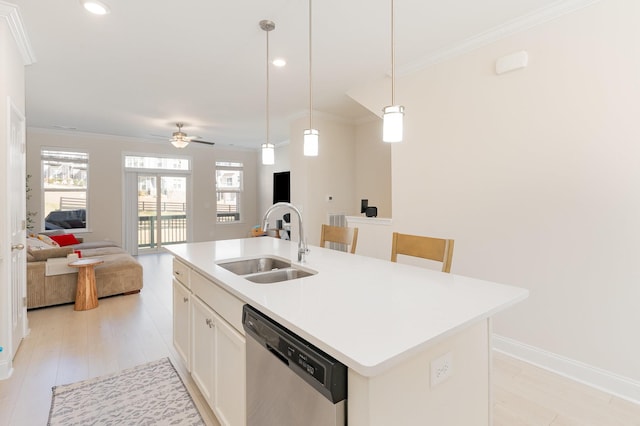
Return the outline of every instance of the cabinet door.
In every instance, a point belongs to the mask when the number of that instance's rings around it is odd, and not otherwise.
[[[191,373],[192,377],[210,406],[213,406],[213,402],[215,354],[215,327],[213,311],[206,305],[196,297],[192,297],[191,302],[191,325],[192,329],[191,362]]]
[[[191,335],[191,324],[190,306],[191,292],[177,280],[173,278],[173,343],[175,348],[188,370],[191,371],[190,349]]]
[[[215,379],[214,410],[223,425],[243,426],[246,422],[246,410],[245,406],[246,396],[246,383],[245,374],[246,370],[245,359],[245,338],[219,316],[214,314],[214,319],[216,323],[216,341],[215,352],[216,356],[215,371]]]

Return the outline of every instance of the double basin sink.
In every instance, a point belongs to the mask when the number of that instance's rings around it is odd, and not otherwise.
[[[262,284],[266,284],[280,282],[314,275],[318,272],[292,267],[291,262],[277,258],[264,256],[255,258],[218,263],[218,266],[243,277],[252,282]]]

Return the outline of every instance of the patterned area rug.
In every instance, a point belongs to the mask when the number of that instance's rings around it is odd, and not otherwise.
[[[127,369],[114,374],[65,385],[53,387],[53,393],[48,425],[182,425],[204,425],[204,422],[176,370],[168,358]]]

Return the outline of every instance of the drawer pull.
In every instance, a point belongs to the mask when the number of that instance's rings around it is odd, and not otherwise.
[[[188,302],[189,298],[188,300],[188,297],[183,297],[183,302],[186,302],[184,303]]]

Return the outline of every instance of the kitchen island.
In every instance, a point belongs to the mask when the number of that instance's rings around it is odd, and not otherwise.
[[[402,424],[490,425],[490,391],[489,387],[491,316],[526,298],[529,291],[519,288],[312,246],[304,264],[297,264],[297,243],[273,238],[263,237],[243,239],[182,244],[169,247],[178,262],[173,274],[191,274],[189,282],[195,303],[217,304],[228,295],[232,300],[212,309],[235,334],[227,334],[235,339],[237,351],[241,352],[240,342],[243,335],[239,306],[247,303],[348,366],[348,424],[352,426]],[[306,277],[270,284],[256,284],[217,265],[225,261],[259,257],[270,256],[290,260],[294,266],[317,273]],[[194,369],[199,347],[191,342],[192,353],[184,356],[195,381]],[[212,407],[223,423],[228,422],[216,410],[216,397],[211,395]],[[244,381],[243,371],[236,379]]]

